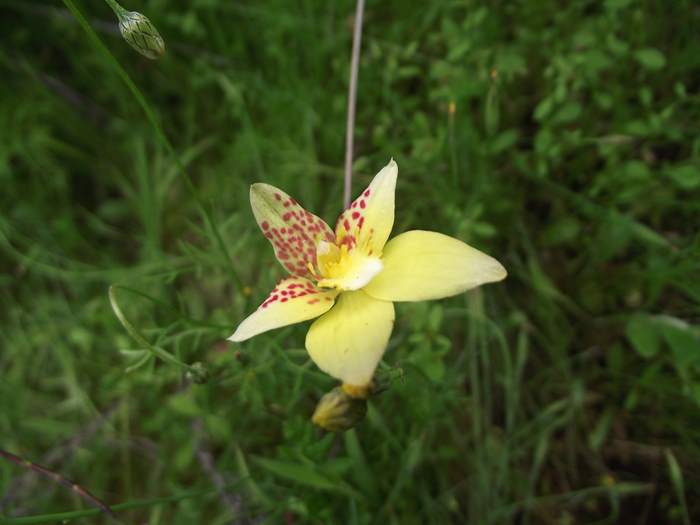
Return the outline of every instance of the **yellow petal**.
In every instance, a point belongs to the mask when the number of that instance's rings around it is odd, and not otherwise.
[[[370,382],[376,367],[386,348],[394,324],[394,309],[392,303],[371,298],[362,290],[351,292],[345,292],[340,295],[335,306],[312,324],[306,338],[306,347],[312,359],[320,369],[345,383],[361,386]]]
[[[339,244],[346,244],[349,248],[362,247],[367,255],[380,255],[393,227],[394,217],[394,198],[398,169],[396,162],[392,159],[374,178],[366,190],[342,213],[337,222],[335,232]]]
[[[385,268],[363,290],[374,298],[390,301],[416,301],[449,297],[485,283],[499,281],[505,278],[507,273],[503,266],[495,259],[457,239],[435,232],[417,230],[404,233],[389,241],[385,247],[382,259]]]
[[[316,265],[316,244],[318,240],[334,241],[335,237],[329,226],[320,218],[303,209],[296,201],[283,191],[271,185],[260,183],[251,185],[250,194],[251,206],[256,219],[265,237],[269,239],[274,248],[277,259],[293,275],[310,278],[309,264]]]
[[[338,292],[320,290],[310,281],[303,278],[291,277],[282,280],[272,291],[267,298],[254,313],[241,322],[229,340],[235,342],[240,342],[266,331],[288,325],[315,318],[327,312],[333,305]]]

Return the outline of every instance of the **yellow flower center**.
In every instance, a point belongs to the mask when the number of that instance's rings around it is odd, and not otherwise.
[[[317,265],[321,278],[317,283],[320,288],[333,288],[343,291],[349,291],[361,289],[369,283],[382,269],[383,265],[379,257],[369,255],[362,249],[358,247],[348,248],[347,242],[339,246],[321,239],[317,244]]]

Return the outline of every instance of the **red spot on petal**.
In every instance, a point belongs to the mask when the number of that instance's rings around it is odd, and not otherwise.
[[[366,208],[366,204],[364,200],[360,200],[360,204],[359,202],[361,208],[364,209]]]
[[[264,234],[266,238],[271,239],[273,238],[273,234],[269,232],[268,232]]]
[[[370,189],[367,189],[364,193],[364,195],[365,197],[369,197],[370,193]]]
[[[352,214],[352,218],[356,220],[357,219],[360,217],[360,213],[358,212],[353,212]]]
[[[364,217],[365,216],[361,217],[358,223],[358,228],[360,228],[361,229],[363,225],[364,221]]]
[[[262,229],[264,230],[268,230],[269,228],[269,223],[267,221],[263,221],[261,224]]]
[[[348,220],[346,218],[343,222],[343,225],[346,231],[350,231],[350,225]]]
[[[279,193],[275,193],[274,195],[276,200],[279,201],[281,201],[281,195]]]
[[[282,217],[282,218],[285,222],[289,221],[291,217],[291,213],[287,212]]]
[[[287,297],[283,297],[280,301],[281,302],[287,302],[288,300],[288,298]]]

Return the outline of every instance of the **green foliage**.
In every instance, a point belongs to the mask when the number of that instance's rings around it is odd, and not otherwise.
[[[700,517],[698,471],[700,460],[700,262],[700,160],[697,10],[692,1],[368,2],[360,70],[354,188],[357,192],[392,155],[400,168],[395,232],[431,228],[460,238],[499,258],[510,272],[507,281],[441,302],[398,305],[396,327],[364,422],[344,435],[325,434],[308,421],[318,400],[335,383],[312,365],[303,348],[304,326],[284,328],[236,346],[223,340],[283,274],[248,210],[248,185],[258,180],[278,185],[330,222],[339,212],[353,2],[165,2],[123,3],[147,15],[166,41],[167,53],[155,63],[140,57],[121,40],[113,14],[105,3],[74,2],[116,61],[112,60],[69,11],[49,4],[3,0],[0,100],[0,442],[0,447],[56,470],[114,506],[124,523],[535,523],[692,523]],[[101,522],[73,491],[0,462],[0,519],[10,523]]]

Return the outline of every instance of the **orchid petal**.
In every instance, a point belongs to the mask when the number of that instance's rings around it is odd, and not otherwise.
[[[229,340],[235,342],[240,342],[266,331],[318,317],[328,311],[333,305],[338,292],[318,289],[310,280],[296,277],[288,277],[279,283],[255,312],[242,321]]]
[[[507,273],[503,266],[495,259],[457,239],[435,232],[416,230],[401,234],[387,243],[384,249],[382,260],[384,268],[363,290],[374,298],[389,301],[418,301],[452,296],[486,283],[499,281],[505,278]]]
[[[391,302],[376,300],[359,290],[352,292],[345,292],[341,294],[335,306],[312,324],[306,338],[306,347],[312,359],[320,369],[347,384],[361,386],[367,385],[371,380],[374,371],[386,348],[394,324],[394,308]]]
[[[340,216],[336,225],[335,233],[339,244],[345,244],[351,249],[355,247],[362,247],[368,255],[379,256],[391,232],[394,221],[394,205],[395,191],[398,169],[396,162],[392,159],[374,178],[367,188]]]
[[[280,263],[293,275],[310,278],[314,277],[309,268],[310,263],[314,268],[316,264],[316,242],[321,239],[330,242],[334,242],[335,238],[333,233],[329,226],[320,218],[303,209],[296,201],[283,191],[271,185],[260,183],[251,185],[250,194],[251,206],[255,217],[265,237],[269,239],[274,248],[275,254]]]

